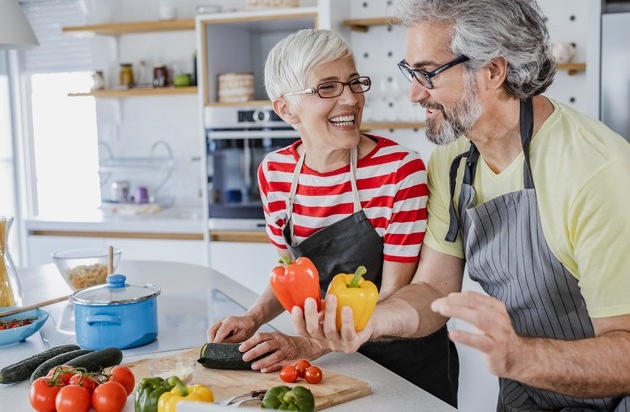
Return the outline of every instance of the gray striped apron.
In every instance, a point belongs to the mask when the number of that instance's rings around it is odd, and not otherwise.
[[[471,143],[471,150],[457,157],[451,166],[451,203],[454,189],[454,181],[461,158],[467,159],[459,202],[459,223],[451,205],[451,226],[446,240],[454,241],[460,225],[465,252],[467,270],[472,280],[479,282],[486,293],[504,302],[516,332],[522,336],[569,340],[583,339],[594,337],[594,330],[576,279],[552,253],[547,244],[542,230],[529,158],[529,149],[533,128],[533,111],[531,99],[521,101],[520,118],[521,138],[525,157],[524,172],[524,190],[505,194],[482,204],[476,205],[473,183],[479,153]],[[536,388],[508,379],[499,378],[500,388],[497,411],[563,411],[567,412],[588,411],[605,411],[630,412],[630,397],[580,398],[566,396],[559,393]]]
[[[357,148],[350,153],[350,179],[353,192],[354,206],[354,213],[327,227],[321,229],[298,244],[293,233],[292,210],[295,201],[299,177],[304,161],[304,154],[300,157],[294,173],[292,185],[287,203],[287,223],[283,229],[284,240],[293,258],[305,256],[312,260],[318,270],[320,277],[320,286],[323,297],[333,276],[339,273],[353,273],[359,265],[363,265],[368,269],[364,278],[372,281],[380,288],[382,277],[383,255],[383,241],[372,225],[362,209],[356,183]],[[457,406],[459,363],[456,347],[448,338],[448,330],[444,327],[429,336],[417,339],[391,339],[366,342],[359,350],[362,354],[453,406]]]

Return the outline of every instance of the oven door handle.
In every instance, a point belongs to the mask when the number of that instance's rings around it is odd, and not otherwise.
[[[210,129],[207,132],[207,137],[211,139],[249,139],[272,138],[300,138],[300,137],[297,131],[293,129],[287,130],[252,130],[214,131]]]

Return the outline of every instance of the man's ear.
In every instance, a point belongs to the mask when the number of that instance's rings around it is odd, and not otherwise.
[[[508,62],[503,57],[499,57],[490,62],[487,66],[487,76],[486,80],[489,87],[495,89],[502,88],[505,81],[507,77],[508,66]]]
[[[276,114],[280,117],[286,122],[290,124],[294,124],[298,122],[298,118],[293,112],[291,108],[287,103],[285,99],[281,98],[273,100],[273,108]]]

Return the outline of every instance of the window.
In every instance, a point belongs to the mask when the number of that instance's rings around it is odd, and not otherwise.
[[[29,191],[34,197],[30,213],[41,216],[71,216],[75,211],[95,210],[100,204],[100,194],[98,168],[98,143],[95,101],[91,98],[75,98],[67,96],[69,92],[90,89],[92,82],[91,72],[93,63],[91,39],[67,35],[61,32],[61,27],[84,24],[84,17],[75,0],[30,0],[23,2],[24,10],[40,43],[39,47],[22,51],[20,70],[25,87],[24,99],[28,108],[26,118],[30,120],[30,151],[29,156],[33,188]]]

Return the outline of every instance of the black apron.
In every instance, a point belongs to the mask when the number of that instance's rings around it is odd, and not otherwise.
[[[357,267],[361,265],[366,266],[367,272],[364,278],[373,282],[380,288],[382,276],[383,256],[383,242],[362,210],[357,190],[355,173],[357,161],[357,149],[353,148],[350,157],[350,176],[354,199],[354,213],[308,237],[298,245],[293,234],[292,210],[301,170],[305,157],[303,153],[295,169],[290,195],[287,204],[287,223],[283,231],[284,239],[293,258],[305,256],[312,260],[318,270],[320,278],[320,286],[323,297],[331,280],[337,273],[354,273]],[[431,335],[418,339],[399,339],[372,341],[364,343],[359,352],[453,406],[457,405],[459,361],[455,346],[448,338],[447,329],[444,327]]]
[[[529,158],[529,148],[533,131],[533,109],[531,99],[521,101],[520,116],[521,137],[525,159],[524,166],[524,189],[503,195],[482,204],[476,204],[473,182],[479,153],[472,143],[470,150],[455,158],[451,166],[451,218],[449,231],[446,240],[454,242],[460,227],[468,272],[472,280],[477,281],[488,294],[504,302],[516,332],[522,336],[569,340],[590,338],[594,336],[594,330],[576,279],[551,252],[543,234]],[[630,412],[630,398],[576,398],[537,388],[508,379],[499,378],[500,389],[497,410],[501,412],[544,411],[576,412],[581,411],[603,411]],[[457,170],[462,157],[467,159],[459,202],[459,221],[455,212],[453,198]]]

